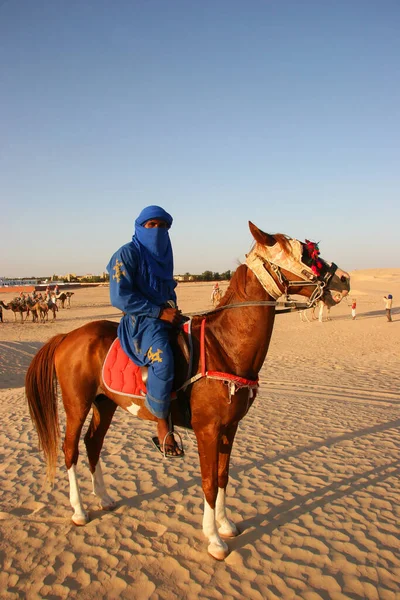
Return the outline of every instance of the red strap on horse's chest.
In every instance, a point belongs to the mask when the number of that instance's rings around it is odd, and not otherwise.
[[[258,387],[258,378],[254,380],[243,378],[233,374],[216,371],[207,371],[206,366],[205,337],[205,326],[206,318],[204,318],[201,323],[200,338],[200,349],[201,367],[201,371],[202,377],[205,377],[227,381],[234,383],[238,388],[245,387]]]

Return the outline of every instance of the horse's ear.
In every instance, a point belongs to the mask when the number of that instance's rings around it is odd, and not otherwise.
[[[249,228],[256,242],[268,246],[272,246],[276,244],[276,241],[274,237],[262,231],[258,228],[250,221],[249,222]]]

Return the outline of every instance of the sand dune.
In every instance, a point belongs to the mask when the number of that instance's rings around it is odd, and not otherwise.
[[[357,320],[351,321],[348,302],[331,309],[331,322],[301,322],[297,313],[277,317],[269,354],[261,373],[261,388],[255,404],[241,424],[233,450],[228,502],[230,516],[242,530],[240,536],[228,542],[231,554],[220,564],[208,556],[201,528],[203,504],[196,444],[193,433],[183,433],[186,453],[185,462],[161,460],[151,444],[154,426],[140,421],[118,410],[106,439],[102,456],[106,485],[119,504],[114,512],[100,512],[92,492],[83,442],[78,472],[82,494],[92,520],[83,529],[71,525],[67,478],[61,454],[54,488],[45,486],[45,466],[27,410],[23,387],[26,369],[38,348],[55,333],[68,331],[96,318],[119,319],[119,312],[109,306],[107,288],[76,290],[70,310],[60,310],[56,320],[44,324],[16,323],[10,311],[4,311],[5,323],[0,324],[0,519],[0,598],[103,599],[194,599],[247,598],[254,600],[279,598],[330,599],[400,599],[400,435],[400,269],[381,269],[352,272],[352,296],[357,297]],[[210,308],[211,284],[183,284],[178,287],[179,305],[185,313]],[[386,323],[382,295],[394,294],[393,323]],[[0,292],[0,299],[8,302],[9,296]]]

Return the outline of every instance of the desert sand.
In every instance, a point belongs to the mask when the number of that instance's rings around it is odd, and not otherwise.
[[[4,310],[5,323],[0,323],[0,598],[5,599],[176,599],[274,599],[400,599],[400,363],[400,269],[353,271],[350,298],[331,310],[332,321],[301,322],[298,314],[278,315],[268,355],[262,370],[259,397],[240,426],[234,445],[227,502],[229,515],[242,533],[228,543],[231,552],[224,562],[217,562],[207,554],[207,544],[201,530],[203,503],[196,443],[193,432],[183,433],[186,455],[184,460],[163,460],[150,443],[154,427],[118,409],[106,439],[102,455],[105,482],[119,506],[112,512],[101,512],[93,495],[83,441],[78,469],[82,496],[92,520],[80,529],[71,523],[68,482],[61,451],[54,488],[45,483],[45,465],[24,399],[24,375],[34,354],[49,337],[100,318],[118,320],[121,314],[109,305],[107,287],[75,290],[70,309],[60,310],[56,320],[43,324],[14,322],[13,313]],[[179,284],[179,304],[184,313],[210,309],[211,284]],[[391,292],[394,298],[393,323],[386,322],[382,297]],[[357,297],[357,319],[351,321],[349,301]],[[0,299],[8,302],[11,298],[0,290]]]

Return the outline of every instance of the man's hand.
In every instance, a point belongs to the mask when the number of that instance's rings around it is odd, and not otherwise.
[[[159,316],[159,319],[171,323],[171,324],[176,326],[180,324],[182,320],[182,314],[180,310],[175,308],[163,308]]]

